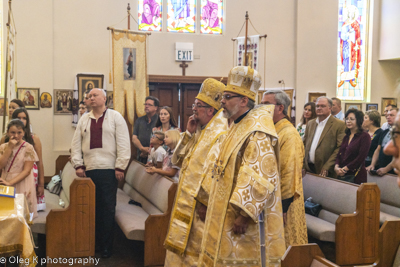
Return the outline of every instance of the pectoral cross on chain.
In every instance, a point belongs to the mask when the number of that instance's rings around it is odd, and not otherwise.
[[[186,64],[183,60],[182,63],[179,65],[182,69],[182,76],[185,76],[185,70],[187,66],[188,68],[188,64]]]

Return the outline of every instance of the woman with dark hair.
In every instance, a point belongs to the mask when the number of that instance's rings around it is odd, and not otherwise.
[[[309,102],[304,105],[304,109],[301,121],[300,122],[297,126],[297,130],[299,133],[303,141],[304,141],[304,136],[306,128],[307,123],[311,120],[316,118],[315,102]]]
[[[173,112],[171,108],[167,106],[165,106],[160,109],[158,118],[154,128],[152,130],[152,136],[157,131],[161,131],[165,133],[165,132],[169,130],[176,129],[180,131],[177,124],[175,119],[173,116]],[[167,152],[168,147],[165,145],[163,145],[163,147]]]
[[[11,118],[13,113],[15,110],[16,109],[20,108],[25,107],[24,103],[20,100],[18,99],[14,99],[10,101],[9,108],[9,118]]]
[[[380,127],[381,120],[381,116],[379,112],[375,110],[368,110],[370,111],[366,111],[364,118],[363,127],[364,130],[367,130],[367,132],[370,136],[371,140],[371,143],[369,151],[367,157],[365,161],[365,165],[367,168],[367,172],[368,170],[368,166],[372,165],[371,164],[372,158],[375,151],[378,145],[379,141],[380,138],[383,131]]]
[[[35,180],[36,185],[37,201],[37,210],[45,210],[44,189],[44,169],[42,157],[42,147],[41,142],[38,136],[31,133],[30,122],[29,116],[27,110],[24,108],[19,108],[14,111],[12,115],[12,119],[17,119],[21,120],[24,125],[24,140],[33,146],[40,161],[35,162],[33,169],[33,173]],[[2,144],[9,141],[9,137],[10,136],[6,135],[1,139],[0,144]]]
[[[364,131],[362,127],[364,116],[363,112],[355,109],[349,109],[345,115],[346,128],[345,132],[346,134],[343,140],[340,149],[338,153],[334,169],[339,179],[358,184],[363,183],[367,181],[367,174],[365,166],[365,159],[368,153],[370,147],[371,141],[369,134]]]
[[[154,132],[156,131],[160,131],[165,132],[171,129],[175,129],[179,127],[178,126],[174,117],[173,116],[173,112],[171,108],[167,106],[165,106],[160,109],[160,110],[157,122],[156,122],[155,126],[152,131]]]

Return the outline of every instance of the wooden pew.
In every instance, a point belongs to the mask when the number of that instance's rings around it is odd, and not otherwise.
[[[357,191],[357,207],[354,214],[341,214],[336,222],[336,263],[340,265],[356,265],[373,263],[378,258],[378,235],[379,227],[380,205],[380,191],[376,184],[370,183],[365,183],[361,185]]]
[[[309,244],[289,246],[289,247],[282,258],[281,267],[312,267],[317,266],[322,267],[326,266],[327,267],[339,267],[339,266],[326,259],[324,255],[318,245],[314,243]]]
[[[150,174],[145,171],[145,166],[134,159],[128,167],[122,189],[118,189],[117,195],[116,218],[116,222],[128,239],[144,241],[144,266],[160,266],[164,265],[166,251],[163,245],[166,237],[172,208],[177,188],[177,184],[170,178],[156,174]],[[142,207],[129,204],[130,199],[140,203]]]
[[[379,188],[381,192],[380,205],[380,222],[381,226],[386,220],[400,220],[400,189],[397,184],[397,175],[387,174],[383,176],[372,175],[368,173],[367,179],[368,183],[376,183]]]
[[[90,178],[75,178],[70,187],[70,203],[68,207],[64,209],[52,209],[47,216],[46,221],[46,255],[50,258],[80,258],[94,256],[95,252],[95,186]]]
[[[379,258],[374,266],[379,267],[390,267],[394,266],[394,261],[397,251],[400,246],[400,219],[395,221],[387,221],[384,223],[379,231]]]
[[[322,205],[322,209],[318,217],[316,217],[306,214],[308,235],[322,241],[335,242],[336,252],[336,264],[341,265],[350,265],[371,264],[378,258],[378,238],[380,206],[380,193],[379,189],[375,183],[365,183],[360,186],[335,179],[323,177],[307,173],[303,180],[304,198],[312,197],[313,201]]]
[[[38,212],[38,217],[33,220],[33,225],[31,226],[32,232],[46,235],[46,256],[50,258],[75,258],[94,257],[95,253],[95,186],[91,179],[87,178],[80,178],[76,176],[75,171],[72,165],[68,160],[68,156],[59,156],[56,162],[56,174],[59,174],[62,169],[62,184],[63,188],[59,196],[51,193],[46,189],[45,191],[46,203],[46,210]],[[62,208],[59,204],[59,199],[63,200],[66,208]],[[58,264],[47,264],[47,266],[58,266]]]

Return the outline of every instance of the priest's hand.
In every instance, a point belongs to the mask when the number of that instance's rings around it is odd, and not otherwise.
[[[193,114],[191,117],[190,115],[188,122],[187,127],[186,129],[192,134],[196,131],[197,127],[197,123],[198,123],[195,119]]]
[[[86,177],[85,172],[85,170],[81,168],[80,168],[76,170],[76,175],[79,177]]]
[[[236,219],[234,223],[233,230],[234,233],[237,234],[243,234],[246,232],[248,225],[248,223],[251,218],[249,217],[244,217],[243,215],[239,214],[239,215]]]
[[[207,206],[206,206],[201,203],[200,202],[200,206],[198,210],[198,213],[201,221],[205,221],[207,209]]]

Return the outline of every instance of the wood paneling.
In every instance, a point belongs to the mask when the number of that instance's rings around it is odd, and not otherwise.
[[[195,83],[199,84],[203,83],[204,80],[208,78],[213,78],[225,84],[227,83],[227,77],[216,77],[196,76],[179,76],[159,75],[149,75],[149,82],[152,83],[156,83],[154,82],[161,83]]]
[[[149,87],[150,89],[150,95],[158,98],[160,102],[160,108],[164,106],[172,107],[171,108],[175,119],[178,123],[178,117],[180,112],[179,107],[179,87],[178,89],[179,84],[169,83],[151,83]]]
[[[181,119],[181,123],[182,131],[185,131],[187,125],[188,119],[193,113],[192,108],[192,104],[194,104],[195,98],[200,90],[201,84],[183,84],[181,93],[183,97],[182,98],[181,104],[182,110],[180,118]]]

